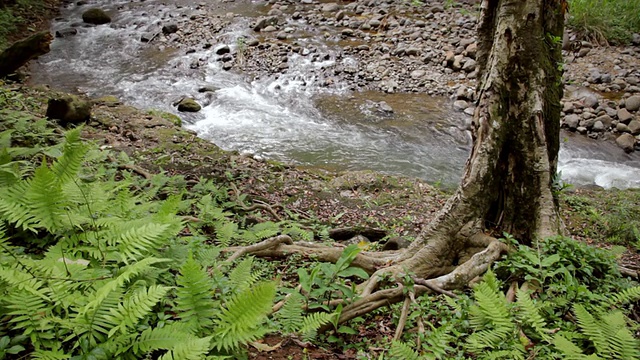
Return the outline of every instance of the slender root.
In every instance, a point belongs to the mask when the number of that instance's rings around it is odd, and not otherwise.
[[[422,285],[428,288],[433,292],[443,294],[453,298],[457,298],[456,294],[450,291],[441,288],[433,281],[423,279],[414,277],[413,280],[415,284]]]
[[[410,296],[406,296],[402,307],[401,314],[395,334],[393,340],[397,341],[401,338],[408,316],[411,302],[411,298]]]

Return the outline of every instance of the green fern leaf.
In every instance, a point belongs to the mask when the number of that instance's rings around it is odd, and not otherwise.
[[[212,337],[206,337],[204,338],[198,338],[190,339],[177,345],[170,351],[159,358],[159,360],[198,360],[203,359],[205,355],[210,349],[210,345]]]
[[[520,310],[517,316],[520,320],[522,324],[525,324],[533,328],[540,337],[546,342],[551,343],[552,339],[546,329],[546,322],[540,313],[540,309],[534,302],[528,292],[518,289],[517,294],[517,304]]]
[[[318,331],[322,326],[330,323],[334,321],[336,314],[332,313],[324,313],[318,312],[316,313],[312,313],[304,317],[298,332],[302,334],[305,340],[310,340],[314,338]]]
[[[192,331],[191,326],[183,322],[175,322],[167,325],[161,328],[149,328],[144,330],[132,345],[134,351],[138,356],[154,350],[168,350],[172,349],[181,343],[190,341],[196,338],[195,336],[190,333]]]
[[[62,183],[73,180],[78,174],[88,149],[88,147],[82,143],[80,136],[81,128],[77,128],[66,132],[65,136],[66,140],[63,149],[63,154],[53,165],[51,169],[56,176],[58,181]]]
[[[598,320],[588,311],[580,304],[576,304],[574,307],[574,312],[576,315],[579,326],[582,332],[593,342],[597,349],[603,349],[606,347],[605,334],[603,334],[602,329],[599,325]]]
[[[433,330],[426,339],[427,346],[425,348],[433,354],[432,358],[439,359],[446,359],[448,352],[453,349],[448,344],[454,340],[454,338],[451,334],[451,326],[441,326],[438,328]],[[428,324],[433,327],[430,322]]]
[[[632,287],[631,288],[625,289],[620,292],[616,294],[609,294],[611,296],[607,302],[607,305],[612,306],[618,306],[640,300],[640,286]]]
[[[212,283],[206,272],[193,258],[189,258],[182,266],[180,270],[180,274],[176,280],[178,286],[177,290],[176,309],[180,318],[187,322],[193,323],[196,329],[200,329],[208,327],[213,323],[214,309],[214,303],[212,297]]]
[[[247,257],[238,264],[235,267],[229,275],[229,280],[234,292],[239,292],[243,291],[247,289],[258,280],[259,274],[252,274],[253,262],[253,257]]]
[[[121,234],[120,235],[118,247],[119,251],[122,255],[123,261],[132,260],[136,260],[144,257],[156,252],[166,239],[167,235],[165,232],[170,226],[166,224],[161,224],[149,223],[136,228],[132,228]]]
[[[389,360],[420,360],[421,358],[418,352],[414,350],[415,345],[410,345],[406,343],[398,341],[393,341],[391,346],[389,350]]]
[[[304,319],[303,312],[304,298],[299,292],[292,292],[289,296],[285,303],[279,311],[274,314],[274,319],[278,324],[281,330],[285,334],[290,334],[298,332],[302,328]]]
[[[143,287],[138,289],[122,303],[118,305],[117,309],[111,309],[111,316],[104,320],[116,325],[108,332],[108,337],[112,337],[117,331],[121,331],[125,335],[128,328],[134,328],[140,320],[152,312],[152,307],[156,305],[165,295],[170,288],[158,285],[153,285],[147,289]]]
[[[257,339],[269,331],[263,324],[266,317],[270,312],[276,289],[275,283],[271,282],[263,282],[232,297],[225,305],[215,322],[216,328],[214,332],[214,347],[219,350],[230,351],[236,349],[241,345]]]

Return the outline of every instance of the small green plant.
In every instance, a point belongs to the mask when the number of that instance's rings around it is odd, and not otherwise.
[[[617,43],[624,43],[630,40],[632,34],[640,32],[640,0],[570,0],[569,15],[569,25],[589,40],[604,43],[608,42]]]
[[[330,312],[331,299],[349,299],[353,301],[356,295],[354,284],[349,282],[349,278],[354,277],[362,279],[367,279],[368,275],[364,270],[354,267],[350,267],[351,264],[361,250],[357,245],[351,245],[346,247],[341,256],[335,264],[329,263],[319,263],[309,272],[305,269],[301,268],[297,271],[302,290],[305,295],[309,309],[323,309]]]

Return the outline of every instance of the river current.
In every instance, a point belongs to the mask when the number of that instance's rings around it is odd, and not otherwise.
[[[188,54],[183,50],[141,42],[142,35],[159,29],[168,17],[186,15],[193,3],[186,1],[93,1],[87,6],[67,5],[52,25],[54,31],[76,26],[78,35],[55,39],[50,53],[41,57],[33,67],[33,82],[50,84],[53,88],[92,96],[115,95],[124,102],[145,109],[159,109],[180,115],[186,127],[225,149],[300,165],[340,170],[356,170],[369,169],[392,174],[411,176],[451,186],[457,184],[471,147],[470,135],[464,129],[465,115],[453,110],[450,99],[431,97],[425,94],[387,94],[376,92],[351,92],[340,88],[329,91],[319,85],[320,79],[309,76],[309,67],[329,66],[332,60],[312,63],[302,56],[290,56],[287,74],[253,80],[242,74],[224,70],[212,55],[213,49],[199,49]],[[640,154],[625,154],[614,144],[563,133],[559,169],[564,181],[577,185],[595,184],[607,188],[640,187]],[[219,38],[234,48],[237,38],[249,33],[248,18],[264,12],[264,2],[219,3],[221,15],[231,11],[245,16],[234,16],[232,23]],[[94,27],[77,26],[83,13],[93,3],[112,14],[113,23]],[[178,113],[171,103],[183,96],[192,96],[205,106],[196,114]],[[380,101],[387,104],[395,111],[388,113],[380,110]],[[205,86],[213,88],[213,92],[201,93],[197,91]],[[195,69],[191,66],[194,62],[205,63]]]

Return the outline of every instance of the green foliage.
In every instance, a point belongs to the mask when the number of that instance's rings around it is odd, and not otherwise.
[[[268,223],[245,227],[237,223],[233,213],[222,209],[231,205],[225,190],[210,182],[202,182],[184,193],[184,178],[159,174],[147,180],[122,171],[111,161],[113,157],[80,140],[81,128],[69,131],[61,145],[35,141],[30,144],[40,147],[35,158],[28,157],[24,151],[16,151],[14,145],[27,139],[19,128],[28,120],[17,118],[12,121],[18,130],[7,125],[0,134],[2,155],[0,193],[0,266],[0,353],[41,359],[89,358],[98,359],[127,358],[196,359],[220,356],[242,357],[247,344],[273,331],[309,335],[334,318],[332,313],[316,313],[301,317],[294,327],[294,306],[302,315],[302,300],[291,301],[287,317],[276,313],[272,322],[268,321],[276,293],[276,282],[263,280],[263,273],[256,270],[252,257],[232,264],[221,259],[219,248],[205,243],[204,230],[211,229],[217,234],[228,231],[227,244],[251,243],[283,232],[306,238],[308,233],[289,223]],[[194,226],[186,225],[178,212],[194,211],[202,219]],[[347,266],[341,265],[342,274],[348,274]],[[215,227],[228,227],[232,230],[220,230]],[[130,161],[122,154],[119,160]],[[49,135],[48,126],[41,131]]]
[[[0,6],[0,51],[9,44],[7,37],[16,31],[20,26],[24,26],[36,18],[43,15],[46,10],[44,6],[44,2],[40,0],[16,0],[12,5]]]
[[[329,304],[332,299],[349,299],[354,300],[356,295],[354,284],[349,279],[353,277],[364,279],[368,279],[368,274],[362,269],[350,266],[353,261],[361,250],[357,245],[349,245],[343,252],[341,256],[335,264],[329,263],[319,263],[314,266],[310,272],[303,268],[298,269],[299,282],[307,299],[307,303],[310,309],[323,309],[329,311]]]
[[[607,41],[615,43],[623,43],[629,41],[632,33],[636,33],[640,32],[640,0],[569,0],[570,8],[569,24],[575,29],[589,39],[595,40],[599,42]]]
[[[584,193],[568,194],[563,197],[566,205],[568,218],[568,227],[575,228],[575,233],[580,233],[595,240],[630,246],[640,249],[640,192],[637,188],[623,191],[613,189],[605,191],[592,191]]]

